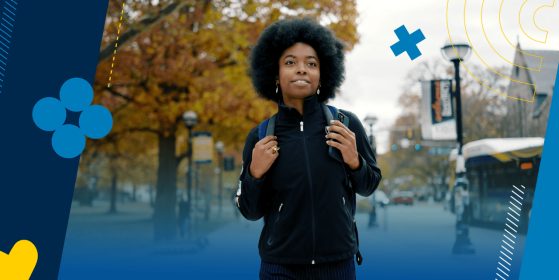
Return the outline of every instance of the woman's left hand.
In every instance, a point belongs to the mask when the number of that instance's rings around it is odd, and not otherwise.
[[[337,120],[333,120],[328,128],[329,133],[325,136],[328,140],[326,141],[327,145],[337,148],[341,152],[344,162],[353,170],[359,168],[359,156],[356,145],[356,141],[355,134],[348,128],[344,124]]]

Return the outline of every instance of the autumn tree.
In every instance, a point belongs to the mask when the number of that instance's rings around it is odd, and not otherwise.
[[[87,148],[82,155],[80,163],[78,176],[76,185],[82,189],[77,190],[76,195],[93,195],[99,190],[98,187],[110,186],[106,190],[109,194],[110,203],[108,213],[117,213],[117,194],[119,185],[130,184],[134,187],[132,196],[134,197],[135,187],[142,185],[144,186],[153,184],[154,178],[152,170],[157,166],[154,157],[155,149],[148,147],[153,147],[154,141],[147,135],[134,133],[130,133],[126,135],[119,133],[112,133],[108,136],[99,140],[92,140],[88,139]],[[119,112],[117,109],[113,114],[118,117]]]
[[[115,111],[113,131],[123,143],[134,134],[143,134],[146,141],[145,150],[155,149],[157,153],[156,190],[156,202],[154,216],[154,236],[156,240],[174,239],[176,232],[176,198],[178,165],[186,156],[186,130],[181,118],[183,112],[191,109],[199,115],[199,123],[194,129],[212,132],[214,138],[222,140],[229,149],[240,150],[249,130],[275,111],[275,105],[257,98],[248,75],[248,58],[251,48],[264,28],[278,19],[303,16],[313,18],[332,29],[350,50],[358,39],[356,28],[357,13],[355,1],[341,1],[329,0],[288,2],[264,1],[154,1],[130,0],[125,3],[124,16],[127,20],[121,31],[122,36],[116,59],[106,53],[116,41],[122,2],[112,3],[109,9],[95,85],[98,101]]]

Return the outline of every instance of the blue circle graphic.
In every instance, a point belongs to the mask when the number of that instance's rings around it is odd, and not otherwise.
[[[66,124],[57,129],[53,134],[52,139],[52,146],[55,152],[60,156],[64,158],[73,158],[80,155],[83,151],[86,143],[86,139],[79,127],[70,124]]]
[[[104,107],[100,105],[92,105],[85,109],[81,114],[79,120],[79,125],[85,135],[90,138],[95,139],[99,139],[107,135],[111,131],[113,123],[112,116],[109,110]]]
[[[79,112],[83,110],[92,103],[93,99],[93,90],[90,84],[85,80],[81,78],[73,78],[66,81],[62,86],[60,90],[60,99],[63,105],[69,110],[75,112]]]
[[[63,125],[66,119],[66,111],[63,105],[57,98],[47,97],[40,100],[34,105],[32,113],[32,117],[35,124],[41,129],[45,131],[53,131]]]

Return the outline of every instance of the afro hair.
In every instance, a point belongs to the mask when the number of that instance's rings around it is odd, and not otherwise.
[[[330,30],[314,21],[310,19],[289,19],[276,22],[265,29],[254,47],[252,51],[250,65],[250,72],[253,84],[258,94],[264,98],[278,102],[281,100],[280,95],[276,94],[276,83],[279,73],[279,60],[283,52],[288,48],[297,43],[304,43],[309,45],[316,51],[320,64],[320,94],[318,98],[321,103],[335,96],[337,90],[341,85],[344,79],[344,61],[343,44],[333,34]]]

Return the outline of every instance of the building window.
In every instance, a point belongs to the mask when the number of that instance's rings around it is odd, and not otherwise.
[[[542,108],[545,101],[546,101],[547,95],[547,94],[542,92],[538,92],[537,94],[536,92],[534,107],[533,114],[533,118],[537,118],[541,115],[543,108]]]
[[[519,67],[518,66],[514,66],[515,77],[518,77],[519,75]]]

